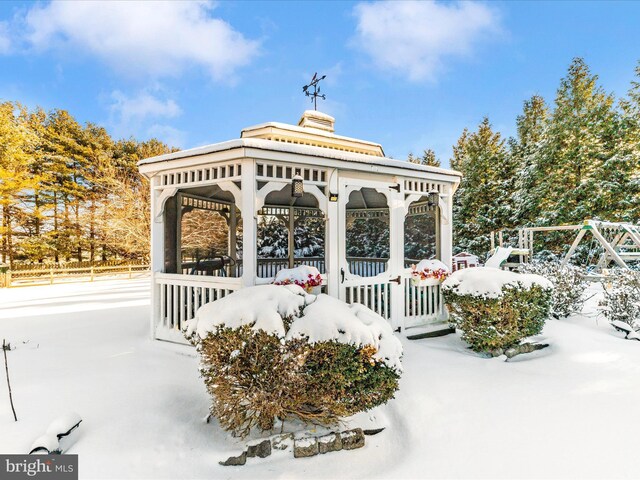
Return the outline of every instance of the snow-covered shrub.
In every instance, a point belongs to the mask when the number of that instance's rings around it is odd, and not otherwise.
[[[603,281],[603,298],[600,303],[599,308],[602,313],[609,322],[622,322],[628,324],[634,329],[640,328],[640,272],[632,271],[624,269],[612,269]]]
[[[196,345],[201,356],[201,373],[212,399],[211,413],[218,418],[222,427],[244,437],[255,425],[264,431],[273,428],[276,421],[293,418],[326,425],[336,424],[340,417],[349,416],[387,402],[397,390],[401,367],[402,347],[387,321],[363,305],[349,305],[326,295],[310,295],[296,285],[267,285],[243,289],[200,308],[194,319],[187,324],[185,335]]]
[[[551,315],[557,318],[563,318],[575,313],[579,313],[582,309],[586,300],[584,294],[587,287],[588,283],[584,276],[586,272],[580,268],[572,265],[562,266],[561,262],[557,261],[535,261],[528,264],[524,264],[520,269],[521,272],[541,275],[553,283],[554,288],[552,296]]]
[[[529,274],[520,274],[493,268],[472,268],[460,270],[452,274],[443,284],[442,289],[447,306],[450,312],[452,325],[463,331],[462,338],[476,351],[489,351],[514,347],[524,338],[537,334],[541,331],[549,314],[553,287],[549,281],[539,275]]]

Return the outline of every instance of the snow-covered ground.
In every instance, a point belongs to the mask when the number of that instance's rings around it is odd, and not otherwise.
[[[626,341],[606,323],[587,316],[548,322],[541,338],[552,347],[505,362],[504,358],[484,359],[467,350],[457,335],[414,341],[404,340],[404,373],[397,399],[351,423],[358,426],[381,425],[388,429],[368,439],[365,448],[300,459],[275,454],[264,460],[251,458],[244,467],[221,467],[217,462],[240,451],[240,443],[204,420],[208,409],[208,398],[197,370],[197,359],[191,347],[148,340],[149,289],[147,279],[31,287],[0,290],[0,334],[18,348],[8,354],[14,398],[19,421],[14,424],[8,402],[4,372],[0,370],[0,453],[24,453],[44,431],[52,420],[72,410],[84,418],[70,453],[79,453],[81,478],[481,478],[637,478],[640,393],[640,342]]]

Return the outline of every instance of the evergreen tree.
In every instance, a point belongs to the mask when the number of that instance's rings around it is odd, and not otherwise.
[[[29,210],[28,217],[25,223],[25,227],[28,233],[20,243],[20,253],[25,260],[32,262],[42,262],[53,253],[49,232],[48,212],[52,202],[52,191],[50,187],[53,183],[53,174],[45,150],[45,143],[47,114],[40,107],[27,115],[27,126],[30,133],[30,140],[24,152],[30,157],[30,173],[34,181],[31,189],[25,191],[25,205]]]
[[[508,155],[504,140],[498,132],[494,132],[488,118],[484,118],[477,131],[470,134],[465,130],[454,149],[454,157],[451,162],[463,175],[460,187],[454,199],[454,237],[457,251],[467,250],[481,256],[489,250],[489,235],[491,231],[497,229],[511,221],[511,200],[513,180],[515,172],[514,164]]]
[[[409,153],[407,160],[408,162],[430,166],[441,167],[441,162],[436,156],[435,152],[431,149],[424,149],[422,157],[417,157],[412,154],[414,153]]]
[[[555,108],[551,116],[546,134],[541,142],[536,161],[537,173],[541,181],[537,190],[539,210],[537,223],[543,225],[557,225],[580,222],[598,215],[598,209],[603,191],[600,175],[606,162],[611,158],[615,149],[615,134],[616,116],[611,95],[605,93],[597,83],[597,75],[592,75],[583,59],[577,58],[570,65],[567,76],[562,80],[555,99]]]
[[[23,213],[21,205],[25,192],[32,188],[35,183],[30,171],[30,161],[26,152],[29,140],[29,132],[26,126],[24,109],[19,105],[9,102],[0,103],[0,204],[2,218],[2,223],[0,229],[2,262],[13,264],[16,252],[14,243],[15,227]]]
[[[89,258],[90,262],[95,260],[98,247],[102,243],[100,239],[105,234],[99,230],[99,210],[109,204],[108,195],[108,182],[104,182],[105,176],[111,173],[110,168],[112,164],[115,144],[105,129],[89,122],[83,130],[83,140],[86,150],[86,163],[84,176],[85,182],[85,211],[86,221],[83,222],[86,227],[84,236],[88,238]]]
[[[614,155],[603,165],[601,178],[604,184],[598,207],[600,214],[603,218],[640,224],[640,61],[635,70],[636,78],[632,83],[627,98],[620,102],[621,113],[619,118],[617,147]]]
[[[548,109],[544,100],[540,95],[534,95],[524,103],[523,113],[517,117],[516,123],[517,127],[517,137],[509,140],[509,152],[517,169],[514,190],[514,209],[511,223],[516,226],[526,226],[535,223],[539,212],[540,199],[537,194],[538,188],[545,180],[538,168],[537,157],[541,142],[545,137],[548,126]]]
[[[465,128],[462,133],[455,145],[453,147],[453,155],[450,161],[450,165],[453,170],[456,170],[461,172],[464,168],[464,162],[467,157],[466,149],[467,147],[469,137],[469,133],[467,128]],[[459,188],[463,188],[462,184]]]
[[[88,151],[83,143],[83,129],[69,113],[63,110],[54,110],[47,118],[44,144],[46,159],[49,170],[52,174],[52,183],[53,229],[51,233],[51,237],[56,263],[61,259],[69,261],[73,255],[78,260],[82,260],[82,250],[86,243],[82,233],[82,226],[80,222],[80,205],[85,200],[87,191],[84,176],[85,169],[87,162]]]

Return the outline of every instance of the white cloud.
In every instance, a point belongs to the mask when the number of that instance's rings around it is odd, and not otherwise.
[[[258,54],[260,42],[248,39],[223,20],[212,16],[213,4],[208,1],[110,1],[106,2],[82,1],[53,1],[44,5],[35,5],[26,14],[26,40],[29,45],[39,50],[60,49],[73,54],[84,52],[98,57],[119,71],[133,75],[150,75],[155,77],[176,76],[190,66],[200,66],[215,80],[229,80],[237,68],[247,64]]]
[[[379,69],[407,76],[411,81],[434,80],[437,74],[442,70],[444,62],[447,58],[471,55],[474,46],[479,40],[498,31],[499,19],[496,11],[481,3],[472,2],[440,3],[433,1],[384,1],[386,2],[364,3],[357,4],[354,10],[357,21],[356,45],[369,55]]]
[[[170,126],[169,125],[155,124],[149,127],[146,132],[148,138],[157,138],[170,146],[180,148],[185,148],[186,132]]]
[[[181,114],[182,110],[174,100],[170,99],[162,100],[145,91],[143,91],[132,97],[126,95],[120,91],[115,91],[110,95],[113,102],[109,107],[113,115],[117,117],[121,123],[128,124],[132,122],[139,122],[149,117],[154,118],[163,117],[168,118],[172,118]]]
[[[9,53],[11,46],[9,31],[9,26],[7,22],[0,22],[0,54],[4,54]]]
[[[127,138],[131,136],[142,138],[156,137],[174,146],[183,147],[186,137],[186,133],[171,126],[158,123],[162,120],[171,119],[182,115],[182,108],[171,98],[161,98],[161,88],[157,87],[153,93],[147,90],[140,91],[133,95],[128,95],[118,90],[112,92],[108,98],[110,103],[106,106],[109,112],[108,124],[114,136]]]

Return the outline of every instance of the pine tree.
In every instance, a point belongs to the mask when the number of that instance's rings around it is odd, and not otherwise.
[[[517,117],[516,123],[517,127],[517,137],[509,140],[509,152],[517,169],[515,182],[514,205],[515,206],[511,223],[516,226],[527,226],[535,223],[539,212],[540,197],[538,195],[538,186],[544,183],[544,178],[538,168],[537,159],[541,141],[545,138],[548,122],[548,109],[544,100],[540,95],[534,95],[528,100],[524,102],[523,113]]]
[[[2,262],[13,265],[16,255],[15,237],[16,233],[15,227],[23,213],[21,204],[26,191],[33,188],[35,182],[30,171],[30,160],[26,153],[29,140],[29,133],[25,120],[25,110],[19,105],[9,102],[5,102],[0,105],[0,206],[2,210],[2,223],[0,229]]]
[[[464,168],[464,162],[467,157],[466,151],[468,143],[469,137],[469,133],[467,128],[465,128],[462,133],[457,142],[453,147],[453,155],[450,161],[450,165],[452,169],[461,172]],[[460,188],[463,188],[461,184]]]
[[[539,185],[538,192],[540,211],[537,224],[556,225],[571,223],[579,223],[598,214],[597,206],[603,192],[599,176],[605,163],[610,159],[614,152],[615,137],[612,126],[615,125],[615,112],[613,106],[613,97],[605,93],[601,87],[597,85],[597,76],[591,74],[588,67],[582,59],[576,58],[570,65],[567,76],[562,80],[555,99],[555,108],[551,116],[547,133],[541,143],[537,161],[538,174],[543,182]]]
[[[82,233],[82,226],[80,222],[80,207],[86,197],[87,190],[84,175],[87,162],[88,151],[83,141],[84,133],[82,128],[74,118],[67,112],[63,110],[55,110],[48,115],[45,133],[45,149],[46,161],[53,178],[50,187],[52,192],[53,220],[54,225],[51,234],[51,239],[56,263],[62,258],[69,261],[73,255],[78,260],[82,260],[82,250],[86,243]]]
[[[602,212],[603,218],[640,224],[640,61],[635,70],[636,78],[632,83],[627,98],[620,102],[621,112],[618,125],[618,139],[615,155],[604,164],[602,169],[603,193],[600,198],[601,202],[598,206],[603,211],[608,209],[606,218]]]
[[[407,160],[408,162],[413,163],[430,166],[441,167],[441,162],[436,156],[435,152],[431,149],[424,149],[422,157],[417,157],[412,154],[414,153],[409,153]]]
[[[99,229],[99,210],[109,204],[108,187],[103,180],[111,171],[115,146],[113,141],[105,129],[89,122],[83,130],[83,140],[86,150],[86,161],[84,177],[85,181],[85,202],[86,220],[83,224],[87,226],[84,236],[88,237],[89,259],[92,263],[95,259],[100,240],[104,235]]]
[[[50,228],[47,214],[52,202],[52,193],[50,187],[53,183],[53,173],[47,160],[45,149],[45,141],[47,114],[42,109],[38,108],[27,116],[28,129],[30,133],[30,140],[25,151],[30,159],[30,173],[34,181],[33,188],[25,191],[25,204],[29,210],[27,220],[24,224],[29,234],[20,242],[20,250],[26,261],[33,262],[42,262],[52,254],[51,242],[48,233]]]
[[[454,149],[454,155],[451,164],[464,175],[457,194],[454,198],[454,237],[457,251],[466,250],[479,255],[485,254],[489,248],[489,235],[491,231],[502,227],[510,221],[511,206],[509,198],[513,195],[512,186],[515,169],[513,163],[508,155],[504,140],[498,132],[494,132],[488,118],[484,118],[478,127],[478,131],[470,134],[465,130]]]

